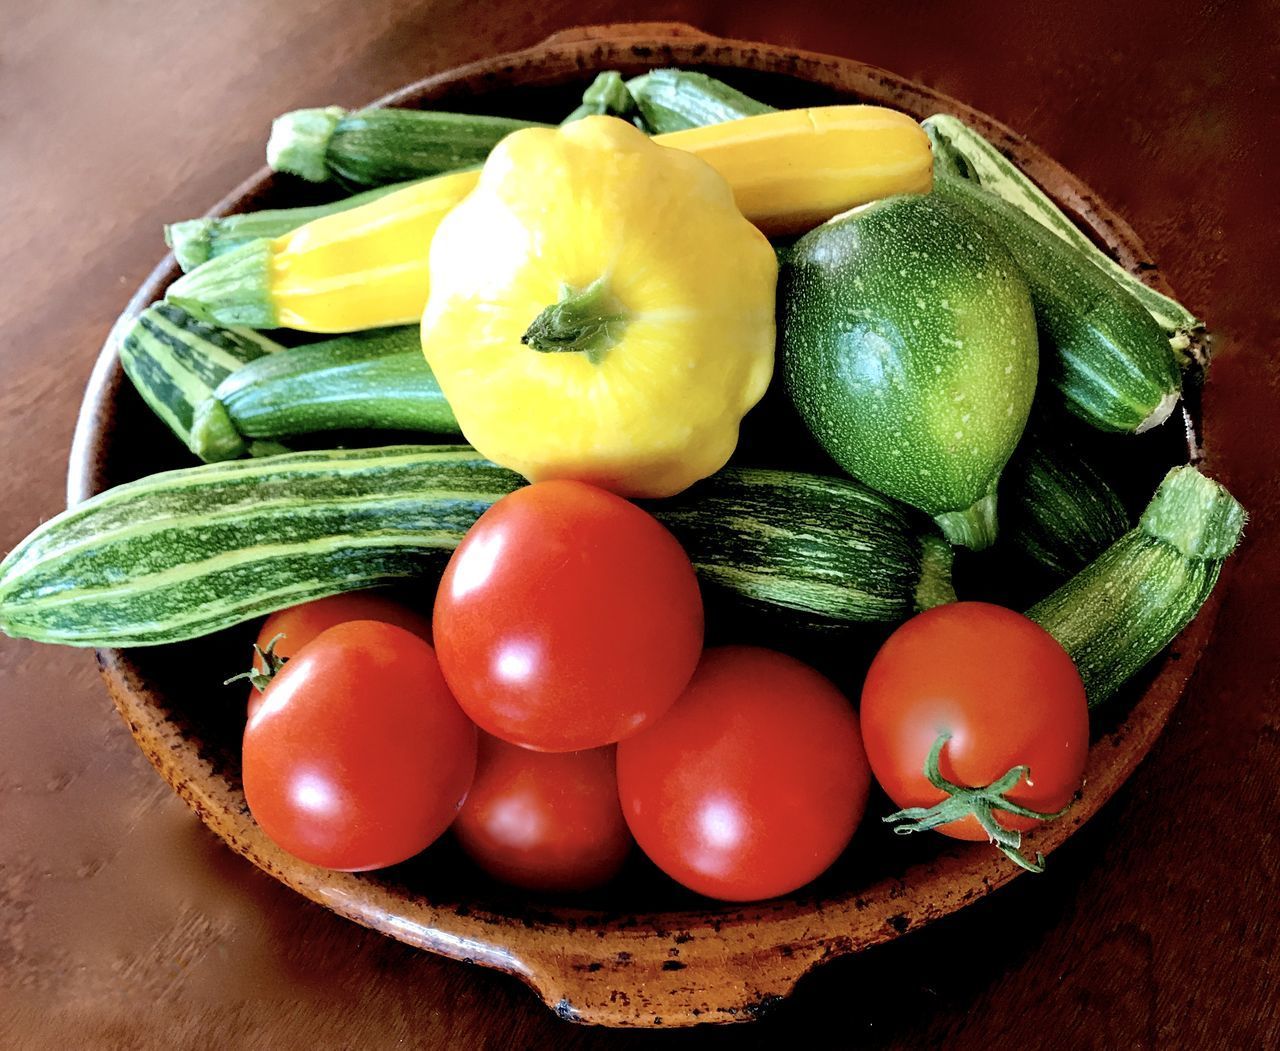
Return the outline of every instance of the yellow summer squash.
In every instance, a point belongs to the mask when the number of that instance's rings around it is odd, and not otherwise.
[[[264,328],[283,326],[312,332],[343,332],[419,321],[428,295],[428,249],[440,220],[476,185],[477,172],[467,171],[427,179],[362,206],[315,220],[282,237],[252,242],[206,262],[174,283],[167,298],[208,321]],[[652,140],[699,156],[729,182],[741,213],[768,235],[798,233],[858,204],[899,193],[927,192],[931,188],[932,160],[927,136],[909,116],[880,106],[845,105],[775,112],[659,136]]]
[[[474,191],[439,223],[430,251],[430,296],[422,321],[423,351],[467,439],[484,455],[532,480],[573,477],[630,497],[671,496],[723,466],[736,446],[741,417],[763,396],[773,370],[776,256],[765,236],[741,215],[727,181],[702,159],[662,145],[614,117],[589,117],[559,129],[527,129],[509,135],[491,153]]]

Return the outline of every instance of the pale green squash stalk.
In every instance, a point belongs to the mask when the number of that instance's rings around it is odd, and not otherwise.
[[[404,182],[380,187],[324,204],[280,209],[269,209],[218,217],[208,216],[165,225],[164,237],[181,269],[188,272],[210,259],[260,238],[272,239],[288,233],[313,220],[361,206],[411,184]]]
[[[642,126],[642,119],[638,117],[636,103],[619,72],[611,70],[599,73],[583,94],[582,101],[561,123],[568,124],[592,115],[610,115],[632,120],[643,130],[649,130]]]

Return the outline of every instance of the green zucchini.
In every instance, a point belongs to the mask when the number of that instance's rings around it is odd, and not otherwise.
[[[42,525],[0,564],[0,626],[7,634],[72,645],[115,646],[147,645],[194,638],[281,607],[343,591],[420,576],[433,565],[433,556],[451,550],[486,507],[522,483],[518,476],[489,464],[467,447],[391,447],[379,449],[297,453],[265,459],[231,461],[158,474],[108,490]]]
[[[377,449],[298,453],[250,461],[232,461],[159,474],[109,490],[41,525],[0,564],[0,629],[13,636],[80,646],[144,646],[193,638],[304,600],[423,575],[439,552],[453,549],[484,509],[523,482],[464,446],[402,446]],[[850,621],[898,619],[917,606],[950,598],[948,554],[939,544],[921,540],[914,517],[851,482],[745,470],[728,472],[709,485],[705,496],[658,508],[661,517],[689,549],[702,575],[752,599]]]
[[[993,542],[996,534],[996,487],[1002,470],[1022,435],[1035,390],[1037,371],[1036,328],[1027,286],[1002,242],[964,210],[933,194],[893,197],[857,208],[809,232],[791,248],[781,275],[781,340],[787,389],[809,429],[841,467],[866,484],[933,515],[950,541],[979,550]]]
[[[1027,612],[1062,644],[1081,672],[1090,706],[1103,702],[1156,655],[1191,621],[1212,592],[1224,562],[1238,544],[1246,519],[1245,511],[1226,489],[1188,465],[1170,470],[1135,528],[1124,535],[1082,571]]]
[[[398,183],[369,190],[325,204],[282,209],[271,209],[219,217],[203,217],[165,225],[164,235],[181,269],[186,273],[208,260],[259,238],[275,238],[290,232],[311,221],[354,208],[401,189],[410,183]]]
[[[249,329],[220,327],[201,322],[179,307],[162,301],[145,308],[123,333],[116,347],[123,369],[149,407],[189,449],[206,458],[219,458],[251,451],[245,443],[237,441],[233,452],[198,448],[192,433],[198,411],[220,383],[246,364],[284,349],[279,344]]]
[[[612,115],[627,119],[638,118],[636,103],[618,71],[610,70],[598,74],[583,94],[581,103],[561,123],[568,124],[592,115]],[[638,125],[642,124],[642,119],[635,119]]]
[[[1008,202],[953,174],[944,164],[935,164],[934,193],[968,210],[1001,239],[1028,279],[1041,337],[1043,378],[1057,389],[1069,410],[1100,430],[1141,433],[1164,422],[1177,404],[1182,381],[1166,337],[1141,304],[1073,247]],[[935,159],[940,156],[935,137]]]
[[[205,460],[220,458],[207,453],[258,439],[285,439],[332,430],[403,430],[458,437],[462,432],[422,353],[417,325],[357,333],[291,349],[248,363],[225,378],[197,412],[192,431],[192,449]]]
[[[941,142],[961,175],[1000,197],[1053,232],[1081,253],[1138,300],[1165,334],[1175,352],[1184,363],[1207,364],[1207,340],[1204,323],[1179,303],[1155,290],[1120,265],[1101,249],[1029,178],[985,138],[956,118],[945,114],[937,114],[922,122],[937,147]]]
[[[458,425],[422,354],[417,325],[374,330],[287,349],[249,330],[222,328],[201,322],[172,304],[157,303],[143,312],[125,335],[120,351],[124,367],[146,402],[196,456],[208,462],[285,449],[275,441],[332,430],[416,430],[427,434],[460,436]]]
[[[272,170],[292,173],[315,183],[336,179],[348,185],[373,187],[434,175],[483,163],[493,146],[508,134],[522,128],[546,125],[510,118],[392,108],[376,108],[352,112],[335,106],[292,111],[275,119],[267,146],[267,161]]]
[[[1003,527],[1016,548],[1056,578],[1066,578],[1090,562],[1127,531],[1131,524],[1123,502],[1076,444],[1040,424],[1029,431],[1007,468],[1001,514]]]
[[[775,108],[754,99],[718,80],[705,74],[681,69],[667,68],[655,70],[628,81],[626,86],[639,109],[649,131],[655,135],[720,123],[760,114],[775,112]]]
[[[866,621],[895,622],[921,609],[956,600],[950,577],[952,554],[950,546],[900,504],[850,480],[786,471],[735,468],[723,470],[677,497],[647,506],[680,540],[703,579],[755,603],[799,612],[822,620],[846,623]]]

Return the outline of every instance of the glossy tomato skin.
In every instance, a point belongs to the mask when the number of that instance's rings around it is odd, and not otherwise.
[[[659,723],[618,745],[618,779],[624,814],[639,846],[657,866],[683,885],[706,896],[733,901],[757,900],[788,893],[820,875],[846,847],[865,810],[870,778],[855,711],[838,689],[817,671],[787,655],[755,647],[733,646],[708,649],[685,693]]]
[[[930,609],[906,622],[891,635],[874,659],[864,684],[861,706],[862,731],[872,772],[898,807],[933,806],[946,795],[928,782],[923,772],[928,752],[941,733],[952,735],[939,760],[941,773],[951,782],[973,788],[991,783],[1019,764],[1029,766],[1031,784],[1022,783],[1006,797],[1030,809],[1050,813],[1065,807],[1080,786],[1088,751],[1088,708],[1080,677],[1070,657],[1050,634],[1028,618],[1004,607],[978,602],[959,602]],[[955,838],[978,841],[989,838],[971,815],[937,829]],[[995,819],[1010,830],[1026,831],[1040,822],[996,810]]]
[[[344,593],[314,600],[274,612],[266,618],[255,642],[262,651],[276,639],[273,651],[277,656],[287,659],[322,632],[341,623],[357,620],[372,620],[396,625],[414,633],[428,643],[432,642],[430,618],[376,591],[364,590]],[[262,693],[251,687],[247,707],[251,714],[261,703]],[[255,667],[261,668],[261,662],[254,657]]]
[[[482,869],[501,881],[535,891],[584,891],[607,883],[623,866],[632,845],[632,837],[624,819],[618,797],[615,769],[615,750],[612,746],[585,751],[562,753],[533,752],[481,732],[476,774],[470,793],[452,828],[463,849]]]
[[[433,628],[442,670],[461,706],[482,729],[511,743],[542,751],[574,751],[604,746],[624,738],[657,719],[677,698],[696,666],[702,643],[703,611],[697,579],[689,559],[673,536],[653,517],[619,496],[577,481],[549,481],[529,485],[501,499],[479,518],[449,562],[435,600]]]
[[[327,629],[300,650],[269,685],[260,707],[248,718],[243,745],[243,783],[250,810],[266,834],[283,849],[305,861],[328,868],[356,871],[379,868],[405,860],[426,848],[448,827],[464,801],[473,778],[477,748],[476,731],[449,692],[430,645],[397,625],[355,620]]]

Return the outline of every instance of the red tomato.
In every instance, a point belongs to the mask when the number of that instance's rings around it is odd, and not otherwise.
[[[619,871],[633,843],[618,801],[614,747],[559,754],[533,752],[482,733],[475,779],[467,799],[454,824],[454,832],[465,851],[488,873],[510,884],[542,891],[586,890],[607,882]]]
[[[1081,783],[1088,747],[1088,709],[1080,675],[1061,645],[1038,624],[1009,609],[981,602],[959,602],[930,609],[905,623],[886,641],[870,667],[862,692],[861,723],[871,769],[888,796],[901,807],[931,807],[949,795],[929,782],[924,773],[927,755],[941,735],[950,735],[941,752],[939,768],[946,780],[971,789],[990,784],[1021,764],[1029,767],[1029,775],[1004,797],[1033,811],[1054,812],[1068,804]],[[961,840],[983,840],[989,837],[973,816],[938,826],[938,831]],[[995,809],[993,816],[1002,827],[1023,832],[1040,822]]]
[[[703,610],[695,572],[680,545],[655,518],[618,496],[578,481],[549,481],[527,486],[501,499],[479,518],[449,562],[435,600],[434,632],[442,670],[461,706],[481,728],[512,743],[542,751],[573,751],[603,746],[632,734],[661,715],[677,698],[696,666],[702,642]]]
[[[683,696],[659,723],[618,745],[618,782],[625,817],[641,849],[667,874],[689,888],[712,897],[736,901],[762,899],[790,892],[820,875],[846,847],[865,810],[870,778],[854,710],[837,688],[817,671],[787,655],[759,648],[735,646],[708,650]]]
[[[430,646],[403,628],[371,621],[353,621],[327,629],[296,653],[266,689],[261,706],[249,717],[243,744],[243,783],[250,811],[268,836],[286,851],[313,864],[352,872],[396,864],[424,850],[447,828],[465,799],[476,766],[476,730],[450,695]]]
[[[272,652],[278,657],[287,659],[322,632],[338,624],[356,620],[370,620],[396,625],[414,633],[428,643],[432,641],[430,621],[428,617],[409,608],[376,591],[354,591],[314,600],[274,612],[267,617],[257,637],[256,644],[260,650],[265,650],[276,639]],[[261,705],[262,692],[253,686],[249,694],[248,711],[250,715]],[[262,663],[255,655],[252,666],[261,671]]]

